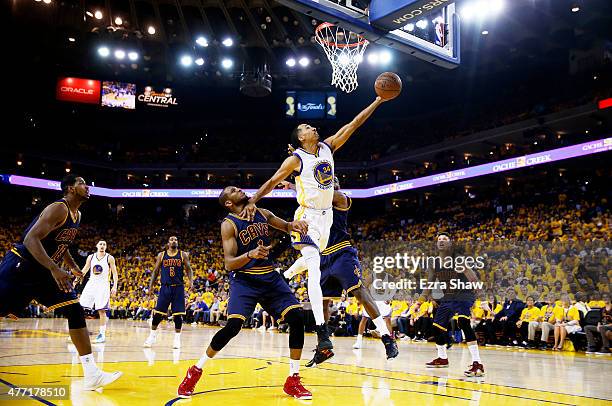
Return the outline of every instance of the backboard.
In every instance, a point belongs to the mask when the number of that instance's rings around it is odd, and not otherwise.
[[[280,3],[319,20],[336,24],[364,36],[370,42],[390,47],[436,65],[450,69],[457,67],[460,63],[460,36],[459,21],[454,0],[371,0],[367,11],[363,6],[368,0],[276,0]]]

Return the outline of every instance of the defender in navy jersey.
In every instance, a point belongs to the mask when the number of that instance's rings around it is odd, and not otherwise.
[[[75,276],[83,276],[69,251],[69,247],[77,236],[81,218],[80,206],[90,198],[89,188],[83,178],[70,174],[63,179],[60,186],[64,197],[49,205],[31,223],[24,232],[19,242],[5,255],[0,267],[0,317],[19,314],[31,300],[35,299],[49,310],[61,308],[67,317],[70,336],[80,356],[84,373],[84,390],[93,390],[109,384],[121,376],[121,372],[109,373],[103,372],[96,366],[86,325],[84,311],[80,305],[73,288],[70,274],[61,267],[65,264]]]
[[[450,235],[445,233],[439,233],[435,240],[437,255],[441,260],[429,272],[428,278],[430,282],[436,281],[447,284],[448,289],[444,293],[441,299],[437,299],[437,308],[434,316],[433,327],[438,353],[438,357],[425,365],[429,368],[447,368],[449,364],[446,352],[448,336],[448,326],[451,319],[457,314],[458,325],[465,335],[465,339],[472,358],[472,364],[464,373],[467,377],[481,376],[485,374],[481,361],[475,333],[471,325],[471,308],[475,300],[475,295],[473,291],[464,289],[459,290],[450,287],[453,279],[465,282],[476,282],[478,277],[474,270],[467,267],[462,272],[456,271],[454,267],[446,268],[440,265],[448,262],[447,258],[455,259],[456,255]],[[430,295],[430,290],[424,290],[421,300]]]
[[[303,311],[288,285],[282,277],[274,268],[274,262],[269,256],[271,245],[270,226],[286,233],[296,232],[305,236],[309,228],[305,221],[286,222],[265,209],[259,208],[253,213],[252,220],[239,216],[248,202],[248,196],[239,188],[231,186],[224,189],[219,198],[220,204],[229,212],[222,222],[221,227],[225,266],[230,276],[229,304],[227,309],[228,320],[225,326],[216,333],[202,358],[190,368],[178,389],[178,396],[185,398],[191,397],[201,376],[204,364],[228,344],[230,340],[238,334],[245,320],[250,317],[258,303],[279,322],[284,321],[289,325],[290,372],[283,389],[286,394],[299,399],[312,399],[312,394],[302,386],[299,374],[300,359],[304,342],[304,320]]]
[[[396,343],[391,336],[387,324],[381,315],[378,307],[369,290],[364,286],[361,278],[362,274],[362,269],[358,258],[357,251],[351,244],[351,239],[348,230],[348,215],[352,202],[351,198],[340,191],[339,179],[334,176],[333,218],[333,222],[331,227],[328,248],[321,252],[321,284],[324,297],[324,312],[325,320],[329,320],[329,303],[332,298],[340,298],[344,293],[353,295],[364,308],[381,333],[381,339],[386,349],[387,359],[394,359],[399,353]],[[284,274],[286,278],[291,279],[295,274],[308,270],[301,256]],[[314,366],[323,362],[335,355],[330,351],[317,351],[312,359],[306,366]],[[284,187],[293,188],[294,184],[283,182]]]
[[[187,291],[193,284],[193,272],[189,260],[188,253],[178,249],[178,237],[172,236],[168,239],[167,250],[158,253],[149,286],[150,293],[159,273],[161,273],[161,285],[156,306],[153,312],[151,331],[149,336],[144,343],[144,347],[150,347],[155,343],[157,336],[157,327],[167,314],[170,305],[175,326],[175,334],[173,344],[174,349],[180,349],[180,335],[182,327],[182,316],[185,315],[185,300],[184,269],[188,270],[188,282]]]

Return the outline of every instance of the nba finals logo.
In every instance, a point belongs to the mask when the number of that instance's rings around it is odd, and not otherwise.
[[[92,269],[93,274],[96,275],[100,275],[103,271],[103,269],[101,265],[95,265]]]
[[[314,167],[313,172],[315,180],[320,184],[320,188],[326,188],[330,186],[333,182],[333,172],[331,163],[328,161],[321,161]]]
[[[516,166],[519,167],[524,167],[526,164],[526,157],[519,157],[518,159],[517,157]]]

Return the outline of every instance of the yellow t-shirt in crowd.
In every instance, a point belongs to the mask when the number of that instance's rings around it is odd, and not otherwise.
[[[211,292],[205,292],[202,294],[202,298],[203,300],[209,308],[210,308],[214,300],[214,294]]]
[[[418,314],[419,317],[430,317],[429,309],[433,307],[433,304],[430,302],[425,302],[421,304]]]
[[[358,313],[359,307],[357,303],[355,302],[351,302],[346,309],[346,312],[351,315],[357,315]]]
[[[407,303],[405,301],[393,300],[391,303],[392,309],[393,309],[391,318],[392,317],[399,317],[408,307]]]
[[[557,306],[555,304],[551,305],[544,305],[540,310],[540,316],[542,319],[542,321],[546,321],[547,322],[552,323],[551,319],[554,317],[554,309],[559,306]]]
[[[527,306],[522,311],[520,318],[521,321],[526,321],[530,322],[533,321],[537,321],[541,316],[540,308],[539,310],[537,307],[533,306],[530,310]]]
[[[587,305],[590,307],[588,308],[601,308],[605,307],[605,301],[600,300],[600,301],[591,300]]]

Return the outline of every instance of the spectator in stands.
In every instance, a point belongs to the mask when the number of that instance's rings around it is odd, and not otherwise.
[[[526,347],[531,349],[535,348],[535,338],[536,330],[539,324],[538,320],[541,316],[540,310],[535,306],[535,302],[533,296],[528,296],[526,299],[526,307],[522,311],[517,326],[521,339],[521,346]]]
[[[209,322],[210,318],[210,311],[208,306],[202,297],[201,297],[194,312],[194,320],[192,325],[197,325],[200,321],[205,324]]]
[[[213,303],[210,309],[210,324],[213,325],[217,324],[219,320],[221,314],[220,309],[220,298],[217,296],[213,302]]]
[[[546,350],[548,346],[547,342],[550,334],[550,331],[554,331],[554,311],[556,306],[556,297],[554,293],[549,293],[547,297],[546,303],[540,310],[540,316],[537,321],[538,321],[538,325],[535,330],[541,329],[541,338],[539,344],[539,350]]]
[[[553,346],[553,351],[561,351],[566,337],[568,334],[572,334],[581,331],[580,323],[580,313],[578,309],[570,304],[569,294],[564,294],[561,299],[561,306],[557,306],[554,312],[555,325],[554,332],[555,342]]]
[[[587,338],[588,347],[587,350],[587,354],[591,354],[595,353],[601,355],[608,355],[611,353],[610,348],[610,340],[609,336],[612,331],[612,304],[608,295],[607,300],[604,307],[601,311],[601,320],[597,326],[593,325],[589,325],[585,326],[585,331]],[[596,331],[598,333],[602,343],[599,351],[596,344],[595,335]]]
[[[516,327],[515,326],[519,318],[524,306],[523,302],[516,299],[516,294],[514,288],[509,288],[506,292],[506,299],[500,312],[495,315],[494,326],[495,331],[503,331],[500,344],[503,345],[509,346],[516,341],[514,332]]]

